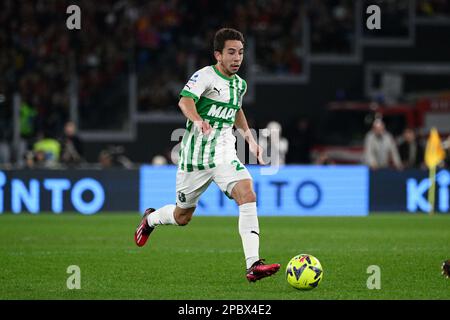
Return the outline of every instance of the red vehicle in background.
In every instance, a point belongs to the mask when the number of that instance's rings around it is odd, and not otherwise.
[[[447,92],[435,97],[422,97],[418,99],[415,105],[416,123],[417,124],[416,128],[421,131],[420,135],[426,135],[432,127],[436,127],[442,137],[450,136],[450,92]]]
[[[315,163],[321,163],[326,158],[326,163],[347,164],[357,164],[363,162],[363,148],[365,135],[371,128],[373,121],[376,117],[381,117],[385,123],[387,130],[396,138],[400,136],[405,128],[413,128],[416,132],[417,136],[421,143],[425,143],[430,129],[435,126],[443,139],[450,135],[450,93],[433,96],[425,96],[418,98],[412,103],[402,103],[391,105],[384,105],[374,102],[354,102],[350,101],[338,102],[332,102],[327,105],[327,112],[319,128],[318,139],[312,150],[312,158]]]

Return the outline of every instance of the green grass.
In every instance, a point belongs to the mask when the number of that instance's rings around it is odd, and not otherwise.
[[[83,216],[75,214],[0,215],[0,299],[193,299],[299,299],[450,299],[450,281],[440,274],[441,263],[450,257],[450,215],[443,214],[434,216],[405,214],[375,215],[364,217],[260,217],[261,241],[260,247],[261,255],[269,261],[282,263],[282,270],[274,276],[252,284],[248,283],[244,276],[245,266],[236,217],[195,217],[187,227],[164,226],[154,231],[146,247],[136,248],[132,236],[140,218],[136,213],[111,214],[103,213],[94,216]],[[311,291],[303,292],[289,287],[284,277],[284,270],[289,259],[300,253],[310,253],[320,260],[324,269],[324,278],[319,287]],[[69,290],[66,286],[68,265],[78,265],[81,269],[81,290]],[[369,290],[365,284],[370,275],[366,272],[369,265],[378,265],[381,269],[381,290]]]

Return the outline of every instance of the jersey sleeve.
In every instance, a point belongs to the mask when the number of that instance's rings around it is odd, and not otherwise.
[[[243,103],[243,98],[247,91],[247,83],[243,78],[242,81],[242,86],[243,86],[241,95],[239,97],[238,104],[241,108]]]
[[[195,103],[199,100],[202,94],[208,89],[209,85],[209,75],[202,69],[193,74],[185,85],[180,93],[180,97],[188,97],[193,98]]]

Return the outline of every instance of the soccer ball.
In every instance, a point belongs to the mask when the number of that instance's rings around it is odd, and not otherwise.
[[[318,259],[311,255],[307,254],[301,254],[292,258],[289,262],[286,269],[286,279],[289,284],[295,288],[301,290],[310,290],[317,287],[321,281],[323,277],[323,270],[321,265]]]

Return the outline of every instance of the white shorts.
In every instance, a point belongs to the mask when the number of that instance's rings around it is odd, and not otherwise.
[[[176,178],[177,206],[184,209],[191,208],[196,206],[201,195],[208,187],[213,180],[223,192],[230,198],[232,190],[239,181],[252,178],[246,167],[237,159],[236,159],[228,163],[222,163],[213,168],[188,172],[178,169]]]

